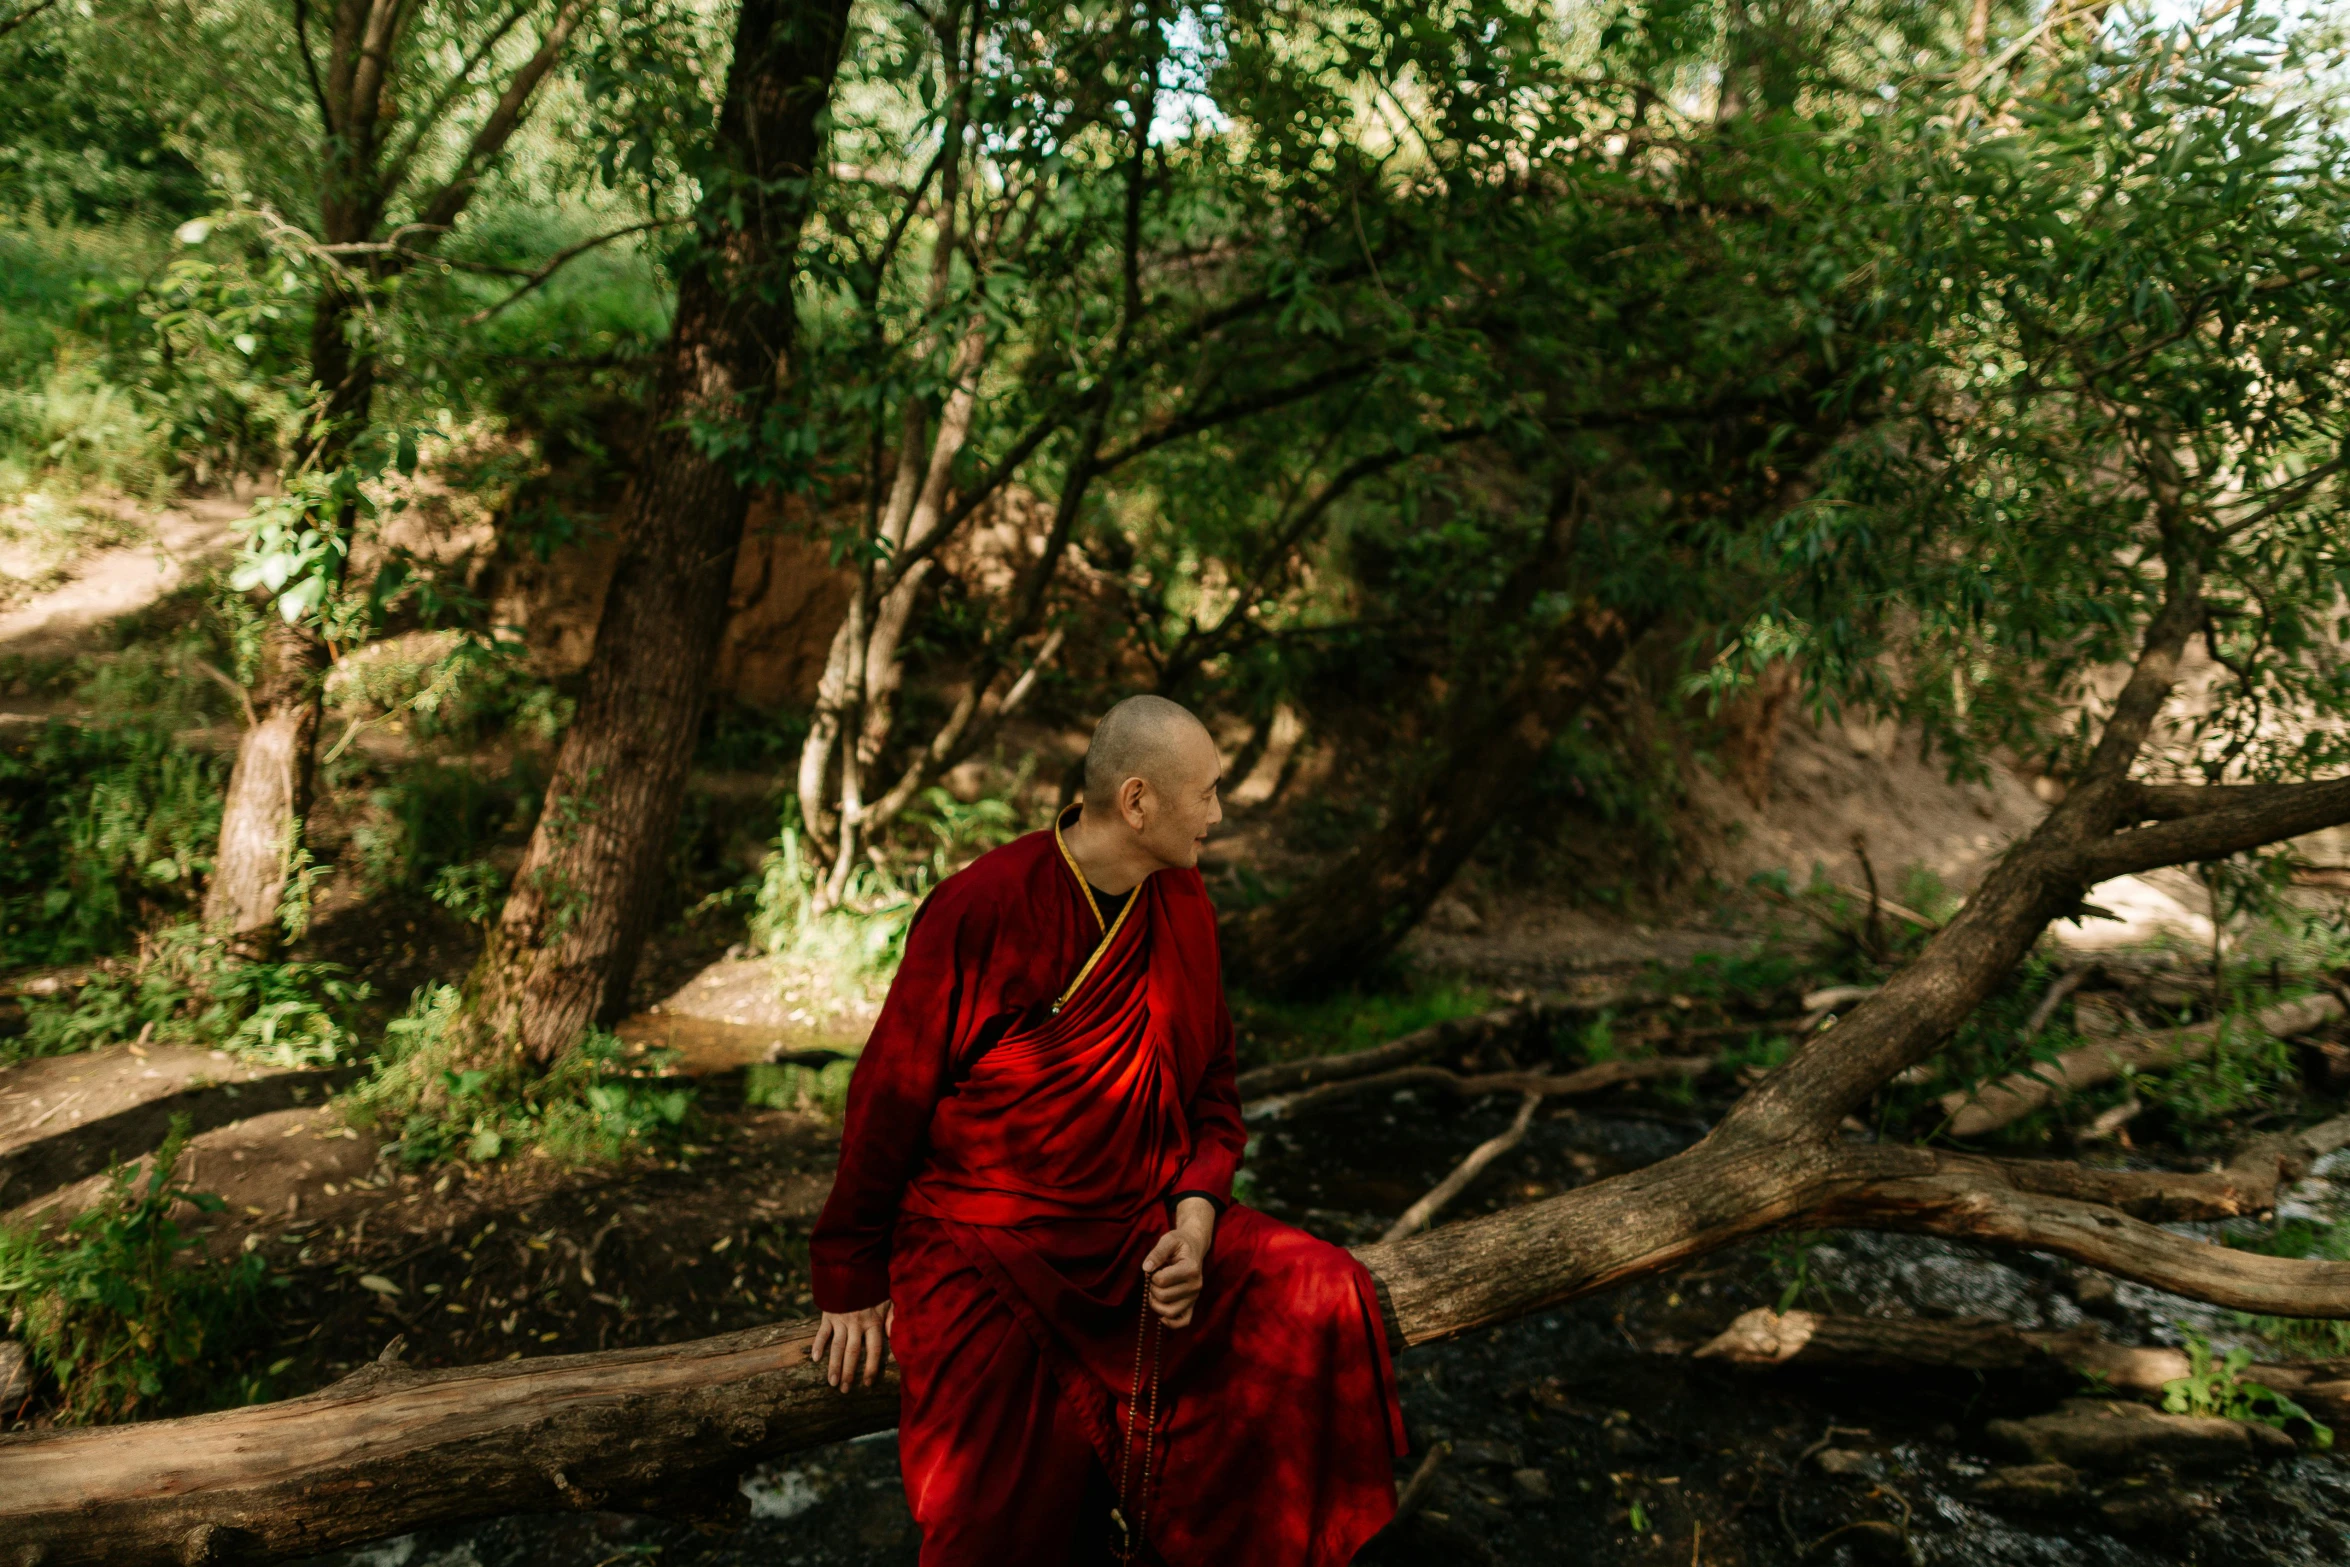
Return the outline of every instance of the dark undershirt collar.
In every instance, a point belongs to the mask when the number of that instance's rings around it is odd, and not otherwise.
[[[1110,894],[1093,885],[1089,881],[1087,886],[1098,909],[1104,932],[1115,923],[1121,910],[1133,895],[1135,888],[1119,894]]]

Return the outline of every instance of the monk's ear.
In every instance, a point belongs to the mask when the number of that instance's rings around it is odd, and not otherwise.
[[[1126,778],[1121,784],[1116,798],[1121,817],[1134,829],[1140,831],[1146,824],[1145,802],[1149,794],[1149,786],[1146,780],[1138,776]]]

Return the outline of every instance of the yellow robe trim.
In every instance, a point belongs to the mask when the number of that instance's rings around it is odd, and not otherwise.
[[[1049,1010],[1056,1016],[1084,983],[1116,938],[1126,919],[1139,900],[1140,882],[1129,894],[1113,922],[1104,922],[1092,888],[1063,838],[1061,818],[1056,817],[1053,828],[1056,845],[1103,933],[1101,938],[1075,977]]]

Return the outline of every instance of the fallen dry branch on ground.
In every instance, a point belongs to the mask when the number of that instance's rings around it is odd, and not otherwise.
[[[1433,1189],[1417,1201],[1382,1235],[1382,1242],[1399,1241],[1426,1228],[1430,1221],[1496,1159],[1519,1144],[1524,1138],[1544,1097],[1540,1091],[1527,1092],[1510,1128],[1479,1145]]]
[[[1255,1101],[1319,1086],[1368,1076],[1449,1054],[1469,1044],[1495,1038],[1515,1038],[1533,1030],[1558,1009],[1536,1002],[1438,1022],[1365,1051],[1274,1064],[1242,1073],[1236,1083],[1243,1101]]]
[[[2095,751],[2040,827],[2008,853],[1918,957],[1744,1095],[1701,1142],[1663,1161],[1549,1199],[1362,1249],[1398,1346],[1444,1339],[1656,1273],[1765,1232],[1792,1226],[1912,1230],[2067,1257],[2172,1292],[2264,1314],[2350,1318],[2350,1265],[2239,1253],[2175,1235],[2119,1209],[2155,1200],[2110,1172],[2055,1173],[1926,1149],[1848,1142],[1840,1129],[1894,1078],[1931,1057],[2089,887],[2118,875],[2219,858],[2350,821],[2350,779],[2288,786],[2148,787],[2128,777],[2205,613],[2192,565],[2181,563]],[[313,1553],[434,1523],[522,1511],[586,1507],[675,1509],[679,1496],[707,1498],[759,1459],[889,1425],[891,1397],[841,1398],[797,1359],[804,1325],[681,1345],[415,1376],[393,1371],[302,1400],[147,1426],[0,1438],[0,1534],[22,1567],[113,1567]],[[2272,1190],[2291,1153],[2273,1156],[2279,1176],[2234,1169],[2221,1174]],[[2258,1192],[2204,1192],[2198,1200],[2247,1201]]]
[[[2066,1095],[2113,1080],[2128,1071],[2160,1070],[2204,1057],[2225,1037],[2242,1037],[2244,1026],[2225,1018],[2130,1041],[2102,1041],[2065,1052],[2054,1059],[2005,1076],[1972,1092],[1960,1091],[1944,1096],[1941,1102],[1952,1135],[1969,1138],[1997,1130]],[[2277,1038],[2290,1038],[2345,1016],[2342,1000],[2322,992],[2266,1007],[2249,1020],[2251,1029]]]
[[[1247,1103],[1242,1111],[1247,1119],[1276,1119],[1352,1097],[1407,1088],[1433,1088],[1465,1099],[1509,1092],[1565,1097],[1591,1094],[1624,1084],[1705,1073],[1718,1064],[1711,1057],[1660,1057],[1641,1060],[1606,1061],[1565,1073],[1519,1071],[1466,1075],[1435,1066],[1406,1067]]]
[[[2192,1371],[2187,1353],[2173,1348],[2114,1345],[2101,1339],[2092,1326],[2060,1332],[2019,1330],[1998,1322],[1868,1318],[1793,1311],[1779,1314],[1766,1307],[1744,1313],[1694,1355],[1744,1367],[1888,1374],[1906,1379],[1937,1371],[2002,1377],[2060,1389],[2085,1376],[2114,1391],[2144,1397],[2157,1395]],[[2327,1422],[2350,1419],[2350,1361],[2247,1366],[2243,1377],[2279,1391]]]

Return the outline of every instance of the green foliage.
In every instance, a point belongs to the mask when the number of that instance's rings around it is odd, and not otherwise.
[[[533,1150],[570,1164],[604,1163],[676,1144],[691,1127],[692,1091],[646,1079],[669,1063],[664,1052],[633,1053],[615,1035],[592,1029],[543,1073],[531,1072],[509,1052],[486,1052],[458,987],[438,984],[417,992],[405,1014],[389,1023],[377,1071],[345,1096],[353,1120],[379,1128],[391,1139],[390,1150],[414,1167],[460,1159],[482,1163]]]
[[[2314,1445],[2321,1450],[2331,1448],[2334,1432],[2285,1395],[2242,1375],[2253,1364],[2253,1351],[2240,1346],[2217,1356],[2208,1339],[2190,1329],[2182,1329],[2191,1369],[2188,1376],[2164,1384],[2163,1408],[2170,1413],[2222,1418],[2283,1429],[2296,1422],[2307,1425]]]
[[[2201,1059],[2174,1063],[2159,1071],[2132,1072],[2126,1076],[2129,1086],[2144,1102],[2162,1108],[2172,1119],[2175,1134],[2191,1148],[2224,1142],[2233,1129],[2229,1122],[2256,1108],[2294,1102],[2299,1098],[2300,1076],[2292,1045],[2266,1033],[2255,1024],[2249,1003],[2222,1017],[2219,1038]]]
[[[2350,1261],[2350,1225],[2293,1220],[2281,1221],[2263,1234],[2230,1238],[2228,1244],[2274,1256],[2336,1262]],[[2237,1313],[2237,1323],[2292,1353],[2315,1358],[2350,1357],[2350,1320],[2323,1318],[2293,1318]]]
[[[374,992],[337,963],[309,961],[254,961],[230,956],[221,942],[190,922],[165,927],[145,938],[139,960],[128,968],[102,970],[69,995],[28,1000],[25,1033],[0,1043],[0,1060],[63,1054],[136,1038],[229,1052],[259,1065],[318,1066],[350,1059],[357,1051],[357,1010]]]
[[[538,769],[518,766],[501,775],[488,775],[470,760],[442,761],[424,759],[393,770],[385,782],[366,792],[366,814],[352,827],[351,844],[359,860],[362,884],[370,894],[423,890],[435,899],[494,896],[503,876],[488,863],[487,850],[528,827],[537,803]]]
[[[0,750],[0,967],[68,962],[116,950],[143,923],[190,907],[217,841],[227,759],[177,740],[170,722],[118,722],[86,725],[51,722],[23,751]]]
[[[1288,1060],[1350,1053],[1376,1046],[1428,1025],[1489,1010],[1495,1002],[1492,993],[1484,988],[1447,983],[1380,991],[1341,993],[1310,1001],[1233,997],[1239,1057],[1244,1068]]]
[[[109,50],[92,48],[88,30],[73,28],[74,14],[59,9],[12,29],[0,42],[0,75],[11,87],[0,99],[0,214],[89,222],[101,219],[141,218],[171,222],[194,215],[208,200],[201,172],[172,140],[169,110],[120,71],[121,58]]]
[[[2339,231],[2350,202],[2350,146],[2338,97],[2295,90],[2325,43],[2254,6],[2167,28],[2135,13],[2119,28],[2078,30],[2014,60],[2012,123],[1967,125],[1919,180],[1899,267],[1910,395],[1898,415],[1843,450],[1813,503],[1791,509],[1768,530],[1780,582],[1751,625],[1797,630],[1806,677],[1822,703],[1855,699],[1914,720],[1964,769],[1980,768],[1994,745],[2076,767],[2095,736],[2077,704],[2098,671],[2134,654],[2141,629],[2173,585],[2200,578],[2206,646],[2225,673],[2185,723],[2183,770],[2206,781],[2281,778],[2339,765],[2350,678],[2323,649],[2349,567],[2340,448],[2350,420]]]
[[[51,1240],[31,1231],[0,1229],[0,1318],[14,1323],[34,1365],[56,1390],[59,1419],[77,1424],[190,1411],[269,1397],[268,1374],[249,1369],[272,1321],[266,1303],[273,1280],[256,1253],[211,1263],[191,1255],[201,1243],[182,1232],[174,1211],[220,1212],[221,1198],[182,1187],[177,1172],[187,1133],[182,1121],[153,1156],[144,1176],[133,1166],[114,1167],[106,1192]]]
[[[848,994],[866,993],[885,985],[902,956],[905,936],[920,902],[920,892],[901,883],[884,868],[866,863],[855,868],[845,901],[827,908],[822,898],[823,872],[806,858],[794,808],[787,808],[787,821],[762,866],[751,923],[752,941],[765,951],[826,975]]]
[[[834,1061],[817,1068],[793,1064],[753,1063],[746,1071],[745,1102],[750,1105],[818,1113],[837,1120],[844,1113],[849,1082],[854,1066],[854,1061]]]
[[[874,998],[895,972],[912,919],[929,889],[960,865],[1017,835],[1018,825],[1010,800],[998,794],[963,803],[944,788],[932,787],[904,814],[884,849],[852,869],[843,897],[830,899],[823,872],[807,856],[795,801],[785,803],[783,828],[762,865],[751,920],[752,942],[768,953],[822,979],[837,1001],[847,1004]],[[1008,791],[1015,794],[1028,778],[1024,767]]]

